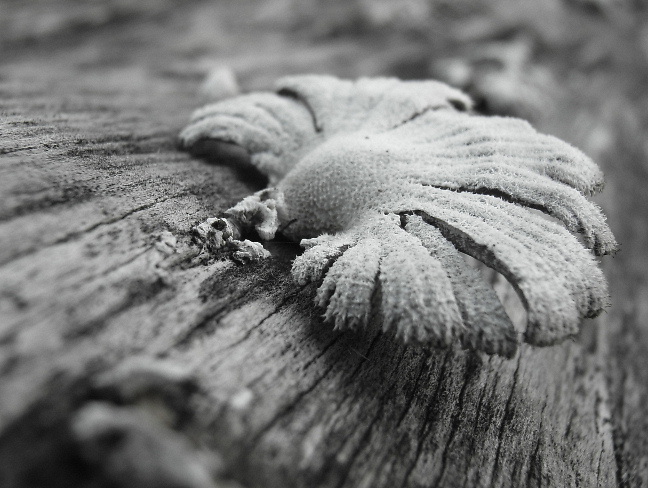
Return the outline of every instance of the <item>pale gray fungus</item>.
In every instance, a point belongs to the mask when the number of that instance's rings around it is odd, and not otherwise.
[[[274,93],[252,93],[209,105],[197,110],[179,138],[187,150],[207,139],[238,145],[248,153],[250,162],[269,179],[270,187],[243,200],[224,214],[198,226],[196,231],[206,250],[233,247],[241,260],[262,259],[268,255],[260,244],[241,240],[247,230],[255,229],[262,239],[272,239],[278,230],[307,249],[294,261],[292,272],[298,283],[322,282],[315,301],[325,309],[325,318],[339,329],[365,327],[374,314],[385,330],[395,326],[397,336],[408,342],[447,346],[458,341],[465,347],[512,357],[520,340],[542,346],[554,344],[578,332],[582,318],[597,316],[608,304],[607,284],[594,256],[614,252],[617,245],[600,208],[584,197],[603,188],[603,175],[597,166],[579,150],[556,138],[536,132],[527,122],[515,118],[482,116],[471,113],[471,100],[464,93],[436,81],[402,81],[386,77],[347,81],[328,76],[306,75],[279,79]],[[472,256],[505,276],[516,289],[529,314],[525,333],[516,331],[491,288],[462,260],[460,252]],[[544,218],[537,209],[563,223]],[[573,233],[582,234],[582,243]]]

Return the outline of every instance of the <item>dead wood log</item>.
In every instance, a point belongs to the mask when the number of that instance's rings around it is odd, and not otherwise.
[[[623,444],[641,447],[642,434],[618,429],[645,411],[646,386],[636,386],[642,369],[622,356],[630,348],[645,352],[646,346],[620,341],[609,344],[604,321],[589,324],[579,340],[544,349],[524,347],[512,361],[454,349],[423,351],[401,345],[386,333],[334,333],[312,305],[313,287],[298,287],[289,276],[289,261],[299,249],[287,244],[276,243],[271,261],[244,266],[226,260],[206,263],[198,259],[188,233],[192,225],[231,205],[256,188],[230,168],[207,164],[175,149],[175,136],[198,101],[195,96],[202,71],[184,60],[201,46],[195,39],[164,35],[211,11],[199,1],[179,11],[162,1],[158,10],[129,12],[119,22],[82,11],[58,29],[42,32],[43,23],[28,23],[25,32],[11,31],[3,45],[12,49],[0,71],[2,141],[0,149],[0,486],[216,486],[239,483],[245,486],[640,486],[642,453]],[[367,64],[357,70],[393,62],[411,47],[405,40],[386,53],[378,46],[339,43],[327,51],[289,44],[293,70],[306,71],[322,62],[334,70],[361,51]],[[257,68],[238,46],[219,53],[236,61],[246,87],[262,86],[286,67]],[[608,378],[626,378],[620,389],[611,400]],[[230,5],[220,9],[220,22],[236,18]],[[222,34],[224,40],[244,40],[249,31]],[[254,38],[262,45],[264,32]]]

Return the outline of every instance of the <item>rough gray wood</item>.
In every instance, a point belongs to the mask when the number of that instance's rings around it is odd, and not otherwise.
[[[314,288],[296,286],[288,273],[295,246],[275,244],[273,261],[244,267],[228,261],[200,262],[187,234],[192,225],[236,202],[257,187],[227,167],[209,165],[175,149],[175,135],[201,100],[195,94],[204,75],[215,62],[232,66],[246,89],[261,88],[286,72],[326,71],[342,76],[385,74],[435,76],[443,71],[435,61],[471,50],[470,29],[448,29],[468,20],[439,20],[435,33],[396,22],[386,30],[364,12],[365,32],[357,32],[345,11],[318,10],[314,3],[281,17],[275,4],[263,10],[252,2],[159,2],[87,4],[61,2],[2,2],[0,84],[0,486],[336,486],[647,486],[648,470],[647,280],[646,169],[646,62],[637,39],[637,19],[614,13],[588,14],[576,9],[490,18],[492,39],[511,22],[532,38],[540,56],[529,61],[548,70],[558,82],[554,110],[546,107],[535,115],[538,127],[575,143],[602,164],[609,184],[601,200],[623,252],[605,263],[615,305],[575,341],[544,349],[526,347],[512,360],[453,350],[424,352],[402,346],[387,335],[334,333],[312,306]],[[576,66],[572,60],[579,40],[584,40]],[[565,22],[582,20],[578,33]],[[431,37],[402,36],[408,29]],[[336,39],[326,37],[337,29],[345,35]],[[428,46],[437,48],[435,59],[429,60]],[[540,25],[562,30],[548,34]]]

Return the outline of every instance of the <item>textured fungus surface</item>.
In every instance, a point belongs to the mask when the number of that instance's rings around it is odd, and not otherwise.
[[[259,244],[238,240],[253,227],[262,239],[271,239],[278,230],[307,249],[293,264],[293,276],[299,283],[322,282],[315,301],[326,310],[324,316],[338,328],[365,327],[375,314],[384,331],[393,327],[404,341],[445,346],[457,341],[470,348],[512,357],[521,339],[492,290],[462,258],[459,250],[503,274],[518,292],[529,314],[524,340],[535,345],[551,345],[577,333],[582,319],[597,316],[608,304],[607,284],[593,256],[613,253],[617,245],[600,209],[584,197],[603,188],[603,175],[596,165],[580,151],[557,138],[536,132],[527,122],[515,118],[478,116],[470,112],[471,101],[464,93],[436,81],[402,81],[392,78],[370,78],[348,81],[328,76],[308,75],[279,79],[275,93],[254,93],[211,104],[197,111],[180,136],[183,146],[191,150],[209,138],[245,148],[252,164],[268,177],[271,187],[249,197],[225,213],[225,219],[214,218],[196,228],[201,242],[210,250],[234,246],[239,260],[267,257]],[[537,210],[563,223],[549,220]],[[583,245],[574,234],[581,233]]]

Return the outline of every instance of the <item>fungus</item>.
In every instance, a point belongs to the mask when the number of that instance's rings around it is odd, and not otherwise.
[[[402,81],[391,78],[365,78],[350,82],[329,76],[308,75],[280,78],[273,93],[252,93],[205,106],[195,112],[180,136],[182,146],[190,150],[208,138],[244,148],[252,164],[269,178],[269,188],[248,197],[218,217],[199,225],[195,231],[207,251],[234,247],[243,259],[261,259],[268,255],[260,244],[240,239],[254,229],[262,240],[272,239],[277,231],[298,242],[307,250],[293,262],[292,273],[297,283],[320,282],[315,302],[325,309],[324,317],[339,329],[366,327],[373,315],[382,321],[382,329],[395,328],[396,335],[406,342],[444,346],[459,342],[465,347],[512,357],[521,339],[538,346],[552,345],[577,332],[583,318],[597,316],[608,304],[607,284],[594,256],[613,252],[617,245],[600,209],[584,197],[603,188],[603,175],[596,165],[580,151],[555,137],[538,133],[525,121],[506,117],[485,117],[470,112],[471,100],[463,93],[437,81]],[[516,331],[491,287],[460,257],[464,252],[504,275],[516,289],[529,314],[525,333]],[[543,218],[542,212],[560,221]],[[574,233],[582,234],[582,244]]]

